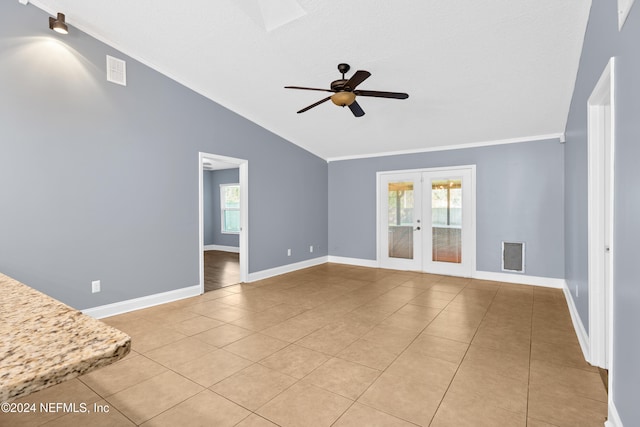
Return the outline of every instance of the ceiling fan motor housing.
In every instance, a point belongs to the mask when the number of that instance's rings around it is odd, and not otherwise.
[[[333,91],[338,91],[345,90],[345,84],[346,84],[348,80],[344,79],[340,79],[332,82],[330,86]]]

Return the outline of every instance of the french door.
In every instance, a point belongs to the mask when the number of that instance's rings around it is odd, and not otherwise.
[[[463,167],[428,169],[416,171],[382,172],[378,174],[379,180],[379,245],[378,252],[381,267],[387,268],[470,277],[475,265],[475,208],[474,165]]]

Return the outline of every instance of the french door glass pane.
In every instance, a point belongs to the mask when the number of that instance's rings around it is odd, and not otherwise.
[[[388,253],[390,258],[396,258],[413,259],[413,234],[414,212],[414,186],[413,182],[394,182],[388,184],[388,224],[389,244]]]
[[[438,262],[461,263],[462,242],[461,238],[462,224],[462,178],[454,178],[452,179],[432,180],[432,189],[431,193],[432,205],[432,260]]]

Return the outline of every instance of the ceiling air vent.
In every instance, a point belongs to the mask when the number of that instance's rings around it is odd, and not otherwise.
[[[523,273],[524,269],[525,244],[522,242],[504,242],[503,240],[502,245],[503,252],[502,265],[502,271],[518,272]]]
[[[106,55],[107,73],[107,81],[115,83],[121,85],[126,86],[126,61],[122,60]]]

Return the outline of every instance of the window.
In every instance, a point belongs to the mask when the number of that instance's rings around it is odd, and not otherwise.
[[[221,184],[220,187],[221,211],[221,232],[228,234],[236,234],[240,232],[240,184]]]

